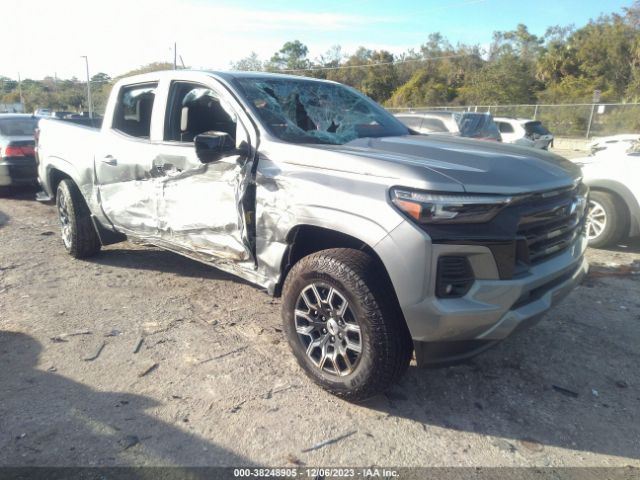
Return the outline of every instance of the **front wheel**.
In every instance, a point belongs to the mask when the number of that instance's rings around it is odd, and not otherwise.
[[[364,252],[350,249],[331,249],[317,252],[302,259],[294,266],[287,277],[283,291],[283,316],[284,328],[291,348],[298,362],[312,380],[333,394],[351,401],[360,401],[383,391],[400,378],[409,365],[412,353],[411,339],[396,302],[389,294],[389,286],[381,283],[383,276],[375,261]]]
[[[621,240],[625,235],[628,230],[628,218],[626,214],[626,208],[618,198],[608,193],[600,191],[591,191],[589,198],[589,210],[586,224],[587,236],[590,247],[599,248],[614,244]]]
[[[89,209],[77,186],[70,179],[63,179],[58,186],[56,196],[56,204],[61,228],[62,240],[65,248],[69,254],[76,258],[83,258],[91,256],[100,251],[101,244],[91,218]]]

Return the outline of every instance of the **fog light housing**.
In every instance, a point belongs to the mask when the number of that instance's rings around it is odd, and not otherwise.
[[[475,280],[474,274],[469,261],[467,257],[461,256],[440,256],[438,259],[436,285],[436,296],[440,298],[458,298],[463,296],[469,291]]]

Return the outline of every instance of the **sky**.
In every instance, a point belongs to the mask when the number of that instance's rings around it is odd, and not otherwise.
[[[406,0],[402,1],[330,0],[273,0],[267,1],[231,0],[79,0],[49,0],[5,1],[2,9],[5,20],[2,25],[2,47],[0,51],[0,76],[41,79],[46,76],[84,79],[86,75],[83,55],[87,55],[91,75],[101,72],[116,76],[154,61],[173,61],[173,43],[177,42],[177,51],[186,65],[195,68],[228,70],[231,62],[247,56],[254,50],[265,61],[287,41],[296,39],[308,46],[310,59],[316,58],[338,43],[345,53],[353,53],[360,45],[372,49],[385,49],[398,54],[410,48],[419,48],[431,32],[441,32],[453,45],[459,42],[489,46],[494,31],[513,30],[519,22],[526,24],[532,33],[542,35],[548,26],[573,24],[579,27],[603,13],[621,12],[623,7],[632,6],[632,0],[463,0]]]

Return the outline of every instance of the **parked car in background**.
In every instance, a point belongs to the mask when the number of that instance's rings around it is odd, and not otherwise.
[[[52,110],[48,108],[39,108],[35,110],[33,115],[37,117],[50,117],[52,113]]]
[[[34,152],[34,131],[37,125],[37,118],[27,114],[0,114],[0,186],[37,185],[37,167]]]
[[[394,114],[396,117],[408,127],[417,133],[424,134],[439,133],[492,141],[502,141],[499,131],[490,113],[466,112],[436,111],[429,111],[427,112],[411,112]]]
[[[590,188],[589,202],[590,206],[587,223],[587,235],[590,246],[597,248],[613,245],[627,237],[640,235],[640,140],[628,146],[626,151],[614,148],[599,151],[587,157],[572,160],[581,166],[583,174],[583,180]]]
[[[547,149],[552,145],[554,137],[549,130],[544,127],[540,121],[531,119],[500,117],[495,117],[494,120],[497,125],[502,137],[503,142],[515,144],[534,148]]]
[[[50,116],[53,118],[58,118],[60,119],[68,117],[70,115],[72,115],[76,112],[66,111],[53,111]]]
[[[624,152],[635,142],[640,141],[640,134],[621,134],[610,136],[594,138],[592,142],[587,145],[592,154],[606,149],[615,148]]]

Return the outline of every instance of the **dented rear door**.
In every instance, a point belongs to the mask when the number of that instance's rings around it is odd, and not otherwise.
[[[157,234],[157,225],[156,196],[151,174],[152,162],[157,148],[151,139],[152,123],[152,115],[162,101],[156,98],[158,82],[150,82],[142,84],[124,85],[118,93],[118,100],[113,114],[108,125],[103,126],[103,132],[96,146],[95,171],[101,206],[105,215],[116,229],[127,234],[142,237],[151,237]]]

